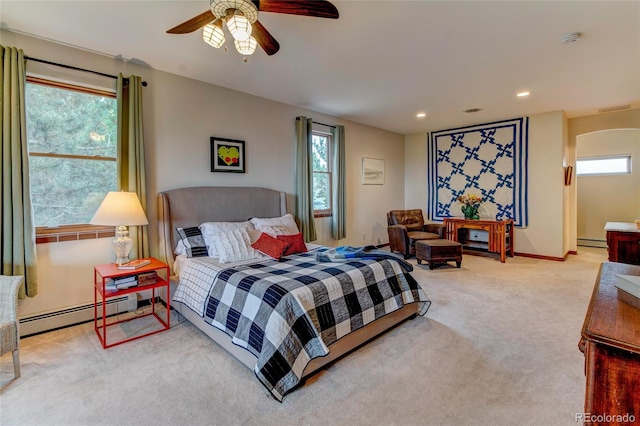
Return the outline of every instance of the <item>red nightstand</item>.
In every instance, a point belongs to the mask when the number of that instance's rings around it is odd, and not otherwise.
[[[169,265],[154,258],[149,258],[151,263],[134,270],[119,270],[116,264],[106,264],[94,266],[94,328],[104,349],[166,330],[170,328],[170,303],[169,296],[170,292],[169,271]],[[152,296],[151,300],[152,312],[124,320],[117,320],[111,323],[107,323],[106,310],[106,301],[110,298],[140,292],[152,289]],[[154,316],[163,327],[159,329],[112,343],[107,344],[107,329],[114,325],[148,316]],[[154,283],[122,289],[107,290],[106,285],[107,280],[128,275],[141,275],[140,274],[156,271],[158,275]],[[156,290],[165,287],[167,296],[166,305],[166,322],[158,315],[155,308]],[[100,324],[98,320],[98,295],[100,295],[102,314]]]

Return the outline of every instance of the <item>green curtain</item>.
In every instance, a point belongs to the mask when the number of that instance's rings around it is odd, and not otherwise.
[[[29,164],[25,112],[25,94],[26,78],[24,52],[14,47],[5,47],[0,44],[0,52],[2,56],[2,66],[0,70],[1,89],[0,99],[2,114],[0,121],[2,132],[2,161],[0,195],[2,212],[0,228],[0,234],[2,265],[1,275],[23,275],[25,280],[19,291],[19,298],[34,297],[37,293],[37,256],[35,238],[35,229],[31,203],[29,177]]]
[[[117,170],[119,190],[134,192],[139,196],[145,215],[147,211],[146,192],[145,159],[143,125],[142,80],[139,76],[132,76],[125,78],[120,73],[117,78],[118,144],[117,152],[118,162]],[[150,251],[147,226],[130,226],[129,235],[133,242],[131,257],[141,258],[150,256]]]
[[[346,177],[344,135],[344,126],[338,124],[333,130],[332,165],[333,181],[332,196],[333,200],[332,205],[332,237],[337,240],[346,238]]]
[[[312,119],[300,115],[296,120],[296,214],[305,242],[315,241],[317,239],[313,209],[313,175],[311,154],[312,134]]]

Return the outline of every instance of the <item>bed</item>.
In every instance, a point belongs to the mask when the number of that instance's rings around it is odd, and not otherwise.
[[[206,256],[187,258],[184,254],[176,257],[175,250],[185,233],[179,234],[177,229],[193,228],[208,222],[244,222],[251,218],[279,218],[287,215],[286,193],[255,187],[188,187],[159,193],[159,256],[172,267],[171,306],[199,329],[251,370],[276,399],[281,401],[287,393],[298,387],[305,379],[335,360],[407,319],[426,313],[430,302],[414,278],[393,259],[336,259],[335,249],[313,245],[307,245],[308,251],[287,256],[277,261],[265,256],[259,259],[220,264],[219,259]],[[369,309],[361,301],[363,313],[352,312],[345,288],[337,289],[344,294],[350,318],[332,326],[331,331],[317,330],[318,319],[327,313],[316,307],[307,306],[317,302],[319,296],[315,295],[302,299],[319,280],[312,279],[317,274],[332,282],[323,287],[333,287],[344,277],[362,276],[369,294],[379,295],[394,292],[389,298]],[[272,310],[288,310],[268,318],[259,328],[252,324],[244,326],[246,333],[238,338],[238,318],[220,320],[221,312],[238,312],[222,303],[234,304],[242,293],[244,300],[256,298],[243,292],[258,286],[257,276],[270,281],[267,292],[284,287],[288,293],[278,294]],[[272,318],[293,318],[282,336],[274,339],[264,334],[284,327]],[[285,360],[281,359],[282,347],[297,347],[300,352]],[[272,347],[267,358],[256,348],[260,345]],[[194,291],[195,275],[203,287]],[[375,289],[376,280],[385,284],[382,290]],[[192,301],[186,300],[185,294],[197,294]],[[327,312],[336,321],[341,313]],[[265,304],[263,300],[256,305],[261,313]],[[227,287],[233,282],[237,285],[231,290]],[[262,339],[257,346],[255,335]],[[243,311],[240,320],[247,320]],[[332,295],[330,304],[336,305]],[[235,296],[229,298],[230,290]]]

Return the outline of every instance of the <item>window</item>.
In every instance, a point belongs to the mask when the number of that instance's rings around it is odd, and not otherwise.
[[[331,214],[331,163],[330,159],[331,145],[331,135],[317,132],[312,132],[312,156],[313,178],[313,206],[315,215]]]
[[[576,165],[576,175],[598,175],[621,174],[631,174],[631,155],[619,155],[621,156],[593,157],[578,158]]]
[[[69,225],[88,224],[107,192],[117,190],[117,107],[115,93],[102,91],[30,77],[27,77],[25,102],[27,137],[30,162],[30,186],[35,225],[39,236],[43,227],[64,227],[69,231]]]

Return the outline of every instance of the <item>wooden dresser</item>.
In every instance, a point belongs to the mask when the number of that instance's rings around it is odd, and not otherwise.
[[[616,262],[640,265],[640,229],[633,223],[607,222],[605,227],[608,251],[608,260],[612,262]]]
[[[601,266],[584,322],[579,348],[585,354],[585,365],[586,385],[584,414],[587,418],[596,421],[584,421],[589,425],[631,424],[628,422],[616,421],[633,415],[636,422],[640,422],[640,310],[622,301],[617,297],[616,274],[633,275],[640,275],[640,266],[605,261]]]

